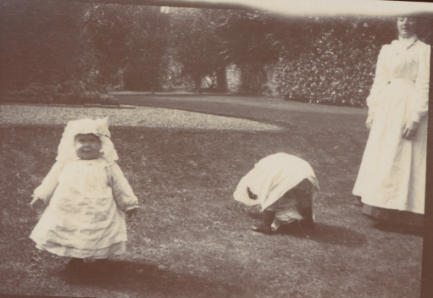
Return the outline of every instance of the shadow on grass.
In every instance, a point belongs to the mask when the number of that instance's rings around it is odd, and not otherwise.
[[[384,232],[389,232],[407,235],[413,235],[422,237],[424,232],[422,227],[414,226],[409,226],[385,223],[381,222],[380,222],[373,224],[374,228]]]
[[[172,297],[245,297],[246,293],[238,287],[220,282],[211,281],[195,275],[182,273],[177,273],[164,269],[159,269],[156,265],[125,261],[111,260],[101,263],[94,263],[84,264],[77,270],[66,269],[60,272],[60,277],[70,284],[100,288],[107,290],[124,291],[125,293],[132,292],[145,296]]]
[[[288,225],[282,225],[279,229],[277,234],[291,236],[298,238],[306,238],[314,241],[350,247],[359,247],[363,245],[367,242],[367,238],[362,234],[341,226],[335,226],[323,223],[317,222],[314,224],[314,228],[304,228],[296,222]],[[247,215],[251,218],[255,219],[258,223],[262,221],[262,214],[255,211],[246,211]]]
[[[281,226],[279,233],[299,238],[307,238],[318,242],[331,244],[344,246],[353,248],[362,246],[367,242],[367,238],[362,234],[346,228],[340,226],[336,226],[315,222],[314,228],[308,229],[300,227],[297,223],[292,224],[285,226]]]
[[[248,210],[249,211],[245,211],[245,212],[249,217],[254,219],[258,221],[262,221],[263,219],[263,214],[255,210],[256,211],[252,211]]]

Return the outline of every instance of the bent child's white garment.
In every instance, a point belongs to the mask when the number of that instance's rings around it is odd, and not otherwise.
[[[427,119],[430,65],[430,46],[415,38],[407,40],[397,40],[382,47],[378,59],[375,79],[367,102],[369,109],[369,117],[372,121],[369,135],[355,185],[353,190],[353,194],[361,197],[364,204],[375,207],[423,214],[424,210],[426,175],[427,129]],[[404,126],[413,122],[419,123],[416,135],[413,139],[406,139],[402,137]]]
[[[124,253],[127,234],[125,216],[124,211],[138,207],[138,201],[119,166],[114,162],[109,163],[103,158],[92,160],[73,160],[66,162],[56,162],[40,186],[36,188],[33,195],[44,200],[49,203],[30,236],[39,248],[60,256],[79,258],[105,258],[110,255]]]
[[[234,199],[249,206],[260,205],[262,211],[268,208],[272,208],[275,206],[284,205],[286,210],[280,214],[281,216],[289,214],[292,219],[302,219],[302,217],[295,208],[290,208],[290,206],[295,207],[294,204],[276,204],[287,192],[296,187],[303,181],[307,180],[311,183],[313,190],[311,197],[306,199],[314,201],[318,194],[319,188],[319,184],[313,169],[307,161],[290,154],[284,153],[277,153],[265,157],[256,163],[253,169],[248,172],[239,182],[234,193]],[[248,194],[248,187],[257,197],[257,199],[251,199]],[[275,217],[279,217],[278,211]],[[289,221],[286,217],[285,221]]]

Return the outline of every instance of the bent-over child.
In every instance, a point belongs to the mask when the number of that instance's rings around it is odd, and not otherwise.
[[[234,193],[234,199],[249,206],[259,205],[263,215],[263,221],[261,225],[252,227],[253,231],[269,234],[278,230],[282,224],[288,224],[297,221],[303,226],[307,228],[313,227],[314,223],[314,219],[313,206],[319,190],[319,184],[314,172],[309,163],[302,159],[286,153],[276,153],[265,157],[257,162],[252,170],[249,171],[240,181]]]
[[[78,265],[85,259],[105,259],[111,255],[120,254],[125,251],[127,236],[125,213],[132,214],[138,206],[138,201],[131,187],[117,163],[118,156],[110,137],[108,126],[108,118],[94,120],[90,119],[84,119],[69,121],[66,126],[59,145],[56,161],[40,186],[34,190],[31,206],[43,203],[47,206],[29,237],[36,243],[37,248],[59,256],[70,257],[69,265]]]

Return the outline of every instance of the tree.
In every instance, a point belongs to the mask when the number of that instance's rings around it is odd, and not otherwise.
[[[174,49],[175,56],[183,65],[183,74],[188,75],[193,79],[196,89],[200,88],[202,78],[206,75],[213,74],[215,71],[219,73],[224,85],[224,78],[221,74],[224,70],[225,65],[220,54],[222,48],[221,46],[222,42],[215,32],[217,25],[217,20],[223,11],[215,10],[190,9],[181,8],[179,9],[171,9],[170,30],[170,47]]]
[[[159,13],[159,9],[154,7],[141,7],[117,5],[94,5],[87,13],[86,30],[96,57],[96,64],[99,74],[98,81],[104,85],[118,84],[119,79],[124,81],[125,88],[133,90],[153,90],[158,88],[160,84],[161,62],[166,46],[166,17]]]
[[[220,17],[216,31],[221,43],[221,50],[220,55],[225,64],[237,64],[241,69],[242,91],[255,94],[262,93],[264,85],[267,79],[265,70],[266,66],[273,64],[284,58],[284,59],[295,60],[305,49],[310,47],[314,38],[320,34],[320,28],[313,25],[312,18],[296,17],[280,17],[260,11],[232,10],[228,10]]]
[[[0,86],[2,90],[11,90],[23,88],[32,83],[46,84],[51,83],[58,83],[79,76],[80,68],[80,54],[84,45],[80,35],[82,16],[86,6],[81,3],[33,0],[35,1],[25,1],[5,0],[1,2],[0,17],[0,65],[2,65],[0,72]]]

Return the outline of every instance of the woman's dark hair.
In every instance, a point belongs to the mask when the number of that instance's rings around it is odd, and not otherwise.
[[[415,31],[419,39],[423,40],[424,41],[429,44],[432,44],[433,40],[433,33],[431,29],[432,27],[433,29],[433,14],[431,13],[421,13],[417,14],[403,15],[395,17],[395,24],[397,21],[398,17],[409,17],[414,19],[416,23],[416,26]],[[395,25],[395,30],[397,33],[397,29]]]

